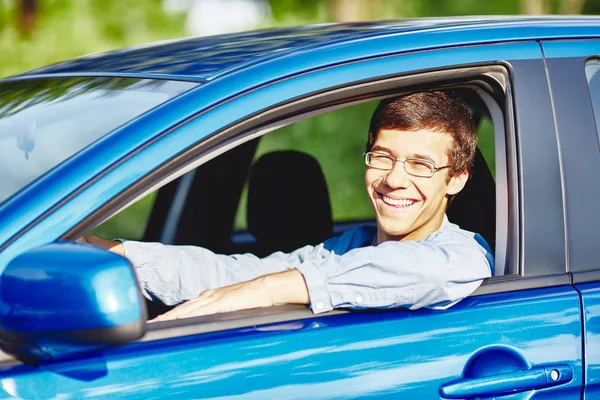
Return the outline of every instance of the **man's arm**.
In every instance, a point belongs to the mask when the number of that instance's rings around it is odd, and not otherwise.
[[[480,285],[483,279],[491,275],[493,257],[486,249],[477,243],[469,233],[462,231],[444,232],[424,241],[386,242],[379,245],[354,249],[342,255],[331,254],[320,262],[306,262],[295,267],[303,274],[309,293],[311,307],[315,313],[325,312],[335,308],[343,307],[359,309],[403,307],[411,309],[426,308],[441,309],[448,308],[469,295]]]
[[[325,312],[338,307],[359,308],[385,308],[396,307],[445,309],[471,294],[480,284],[484,278],[491,275],[491,254],[466,234],[454,232],[430,242],[420,241],[402,243],[388,242],[376,247],[371,246],[356,249],[342,255],[324,251],[320,252],[321,258],[304,259],[291,254],[290,264],[296,264],[296,269],[260,277],[250,281],[206,292],[198,298],[185,303],[156,319],[164,320],[269,306],[282,303],[310,304],[315,313]]]
[[[263,276],[250,281],[203,292],[200,296],[184,303],[170,311],[157,317],[152,321],[162,321],[235,311],[260,307],[266,307],[284,303],[291,304],[309,304],[308,290],[301,273],[295,269]]]
[[[436,308],[447,308],[473,292],[490,273],[492,259],[490,254],[471,237],[462,232],[449,232],[430,240],[399,243],[391,242],[351,250],[341,255],[335,254],[336,246],[309,246],[289,254],[277,253],[262,260],[250,255],[220,256],[201,248],[184,246],[166,246],[158,244],[134,243],[133,262],[144,291],[168,304],[174,304],[200,296],[197,300],[179,306],[164,318],[176,318],[267,306],[280,303],[310,303],[314,313],[325,312],[337,307],[372,308],[404,307],[415,309],[423,307]],[[180,291],[191,285],[196,292]],[[287,273],[277,273],[292,269]]]
[[[310,254],[319,251],[313,246],[306,246],[296,251],[294,258],[280,252],[262,259],[250,254],[226,255],[216,254],[204,248],[195,246],[169,246],[158,243],[149,243],[130,241],[123,242],[106,240],[95,236],[84,236],[77,241],[105,248],[118,254],[126,256],[132,264],[144,295],[151,299],[157,299],[167,305],[175,305],[187,300],[194,299],[200,295],[206,297],[209,293],[214,294],[216,289],[233,286],[242,282],[246,284],[249,293],[255,294],[258,287],[268,288],[270,298],[275,299],[276,303],[293,302],[295,298],[280,298],[280,294],[273,291],[275,287],[283,287],[282,278],[256,279],[294,268],[289,262],[290,259],[311,259],[317,256]],[[256,297],[256,307],[265,306],[265,297]],[[293,290],[285,290],[286,293],[294,293]],[[306,291],[306,287],[303,283],[301,287]],[[237,292],[229,290],[232,294]]]
[[[100,238],[100,237],[88,235],[89,236],[84,236],[77,239],[77,242],[82,243],[90,244],[94,246],[104,248],[114,253],[124,256],[125,254],[125,250],[122,242],[118,241],[113,241]]]

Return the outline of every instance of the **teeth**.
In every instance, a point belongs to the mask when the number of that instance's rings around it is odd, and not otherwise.
[[[402,199],[394,199],[389,197],[385,195],[383,195],[383,200],[387,203],[395,206],[399,206],[406,207],[411,205],[415,203],[415,201],[414,200]]]

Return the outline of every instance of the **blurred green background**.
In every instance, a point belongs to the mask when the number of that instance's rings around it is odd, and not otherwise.
[[[425,17],[436,17],[470,15],[557,14],[597,14],[600,10],[600,0],[307,0],[0,0],[0,78],[78,56],[161,40],[245,30],[316,23]],[[365,195],[362,180],[363,165],[360,156],[363,151],[369,117],[376,104],[369,103],[347,108],[303,121],[266,136],[259,145],[259,154],[290,145],[314,155],[322,164],[329,187],[335,220],[370,218],[371,210]],[[94,230],[94,233],[105,237],[142,238],[145,222],[154,197],[150,195]],[[242,199],[235,227],[242,230],[245,226],[244,199]],[[342,144],[329,140],[340,132],[355,132]],[[490,142],[491,125],[482,131],[482,142]],[[351,169],[339,170],[336,165],[357,165]],[[219,11],[218,7],[228,7],[227,12]],[[356,163],[347,160],[356,157]],[[218,16],[228,19],[218,20]],[[331,134],[322,134],[324,130]]]
[[[0,52],[2,59],[0,66],[0,77],[6,76],[81,55],[154,41],[188,36],[199,31],[189,29],[190,11],[193,5],[208,0],[0,0]],[[432,16],[486,15],[491,14],[594,14],[600,12],[600,0],[363,0],[263,0],[269,10],[267,16],[250,27],[240,25],[243,29],[342,21],[408,18]],[[235,3],[243,0],[211,0],[211,3]]]

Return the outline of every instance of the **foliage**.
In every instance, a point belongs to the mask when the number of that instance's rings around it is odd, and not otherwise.
[[[31,37],[22,34],[18,28],[18,0],[0,0],[0,52],[4,61],[0,65],[0,78],[79,56],[154,41],[185,36],[184,27],[185,16],[180,14],[172,15],[163,12],[160,0],[40,0],[36,27]]]
[[[122,90],[139,83],[142,80],[129,78],[84,77],[80,78],[75,78],[56,80],[52,79],[30,80],[26,82],[8,81],[2,85],[3,96],[0,99],[0,118],[16,114],[22,110],[35,104],[49,103],[58,100],[66,100],[97,89],[102,88],[109,90]],[[156,86],[158,81],[145,81],[144,86]]]

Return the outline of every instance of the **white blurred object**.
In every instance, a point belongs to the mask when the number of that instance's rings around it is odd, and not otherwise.
[[[163,0],[163,7],[166,12],[187,12],[186,30],[190,34],[196,36],[205,36],[249,30],[257,27],[271,18],[271,10],[268,1],[264,0]]]

